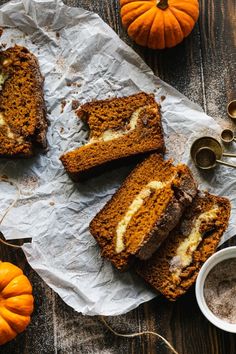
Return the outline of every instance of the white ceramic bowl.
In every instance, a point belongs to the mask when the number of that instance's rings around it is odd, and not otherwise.
[[[197,278],[195,290],[197,301],[201,311],[204,315],[212,324],[221,329],[228,332],[236,333],[236,324],[231,324],[221,319],[214,315],[208,307],[204,295],[204,286],[206,278],[210,271],[219,263],[225,260],[232,258],[236,258],[236,246],[232,246],[234,247],[229,247],[215,253],[205,262],[200,271]]]

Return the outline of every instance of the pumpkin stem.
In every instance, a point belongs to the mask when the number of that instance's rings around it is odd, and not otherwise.
[[[157,7],[163,10],[167,9],[169,5],[168,4],[168,0],[158,0],[157,3]]]

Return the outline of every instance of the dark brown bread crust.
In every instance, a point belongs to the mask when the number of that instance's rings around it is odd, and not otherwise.
[[[134,260],[134,256],[143,259],[148,259],[164,240],[172,229],[176,226],[186,206],[190,204],[197,191],[197,187],[189,170],[185,165],[174,167],[170,161],[164,161],[160,155],[153,154],[135,168],[112,198],[90,223],[90,231],[97,241],[101,248],[102,256],[110,260],[118,269],[123,270],[127,269]],[[165,182],[166,177],[169,180],[172,176],[176,176],[166,188],[165,195],[158,199],[160,202],[160,210],[161,214],[156,218],[154,226],[149,233],[142,235],[142,242],[137,241],[137,246],[131,245],[119,254],[116,253],[114,244],[116,236],[116,228],[118,223],[122,218],[127,210],[126,208],[130,205],[134,198],[147,183],[155,179],[155,171],[160,170],[160,175],[161,181]],[[138,222],[144,222],[142,215]],[[130,222],[129,230],[133,222]]]
[[[102,166],[106,166],[110,163],[152,151],[164,152],[164,143],[160,113],[160,108],[155,101],[154,95],[148,94],[142,92],[131,96],[100,101],[96,101],[83,105],[77,112],[78,116],[82,119],[87,122],[90,128],[90,138],[97,139],[107,130],[117,131],[118,130],[126,130],[130,117],[134,111],[142,107],[147,106],[144,110],[139,113],[138,123],[135,129],[120,137],[113,140],[105,141],[99,141],[78,148],[61,156],[61,160],[66,170],[72,179],[76,181],[81,177],[90,176],[100,170]]]
[[[29,157],[34,154],[36,148],[46,148],[46,136],[47,128],[46,111],[43,92],[43,86],[44,80],[40,71],[38,62],[35,56],[25,48],[17,45],[4,51],[0,52],[0,68],[1,74],[5,76],[6,80],[3,84],[0,99],[0,112],[6,123],[0,125],[0,156],[23,157]]]
[[[149,259],[152,255],[165,239],[171,230],[175,227],[183,212],[183,208],[185,207],[185,204],[181,204],[178,200],[174,194],[173,195],[169,202],[165,213],[155,225],[149,234],[148,241],[142,245],[136,256],[141,260],[145,260]]]
[[[179,174],[178,179],[175,179],[172,184],[172,187],[174,191],[174,195],[168,205],[165,213],[155,226],[151,232],[148,242],[143,246],[137,254],[137,257],[142,260],[148,260],[152,255],[158,248],[169,234],[169,232],[175,228],[183,213],[186,207],[190,205],[197,192],[197,187],[192,175],[188,167],[182,164]]]
[[[178,227],[172,231],[166,240],[152,257],[148,261],[142,262],[140,261],[136,263],[135,268],[136,272],[150,284],[155,289],[160,292],[170,300],[174,301],[180,296],[184,294],[195,281],[201,267],[206,260],[215,252],[221,237],[227,228],[230,215],[230,203],[228,199],[206,193],[203,195],[199,194],[194,200],[192,205],[184,214]],[[197,248],[193,253],[193,262],[182,270],[179,280],[173,279],[170,269],[170,262],[176,254],[176,251],[180,243],[184,241],[191,231],[193,224],[195,218],[202,213],[209,210],[216,204],[220,207],[217,219],[213,222],[209,222],[203,226],[205,235]]]

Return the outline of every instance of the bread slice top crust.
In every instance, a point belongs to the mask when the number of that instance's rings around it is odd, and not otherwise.
[[[110,260],[118,269],[123,270],[127,269],[134,259],[134,256],[144,259],[149,258],[155,251],[179,221],[185,207],[190,204],[197,191],[197,188],[188,167],[184,165],[173,166],[171,161],[164,161],[161,155],[157,154],[152,154],[135,168],[112,198],[105,206],[95,217],[90,224],[90,231],[97,241],[101,249],[102,256]]]
[[[164,152],[164,142],[161,121],[160,108],[155,101],[154,95],[142,92],[131,96],[91,102],[84,104],[77,112],[78,116],[87,123],[90,129],[90,136],[87,144],[72,151],[68,152],[61,156],[61,160],[66,170],[73,179],[77,180],[80,176],[96,172],[100,166],[104,166],[114,161],[129,158],[132,156],[138,155],[152,151]]]
[[[206,260],[215,252],[221,237],[227,228],[229,220],[231,207],[228,199],[216,196],[206,193],[199,193],[194,200],[192,205],[187,209],[182,218],[179,225],[172,231],[166,240],[147,262],[137,262],[135,268],[137,273],[142,277],[153,287],[170,300],[174,301],[180,296],[184,294],[195,281],[201,267]]]
[[[126,130],[131,130],[137,121],[139,114],[148,107],[156,109],[157,105],[153,94],[148,94],[144,92],[142,92],[129,96],[103,100],[99,100],[86,103],[79,108],[76,112],[78,117],[84,121],[89,125],[90,130],[89,143],[96,141],[96,139],[106,140],[105,134],[113,133],[115,135],[125,133]]]
[[[43,84],[44,80],[40,72],[39,65],[36,58],[27,48],[16,45],[16,46],[0,52],[0,88],[1,92],[0,99],[0,156],[19,156],[28,157],[34,154],[36,148],[46,148],[46,135],[47,127],[46,112],[43,94]]]

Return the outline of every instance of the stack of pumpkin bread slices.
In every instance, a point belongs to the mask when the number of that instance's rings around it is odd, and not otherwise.
[[[142,92],[131,96],[88,103],[80,107],[77,113],[80,118],[87,122],[90,128],[90,138],[87,144],[73,151],[64,154],[61,159],[67,171],[72,178],[76,180],[84,176],[93,175],[102,169],[121,160],[127,164],[127,158],[144,156],[110,200],[90,223],[90,231],[100,247],[102,256],[109,260],[119,271],[125,271],[130,267],[155,289],[163,294],[170,300],[175,300],[181,295],[185,293],[194,282],[201,267],[207,258],[215,252],[221,237],[226,229],[228,224],[230,213],[230,202],[225,198],[198,191],[196,183],[188,166],[181,164],[174,166],[171,160],[164,160],[163,154],[165,150],[161,122],[160,108],[155,101],[154,96]]]
[[[180,295],[184,294],[195,281],[200,268],[210,255],[215,252],[221,237],[226,229],[228,224],[230,213],[230,202],[225,198],[198,191],[191,173],[186,165],[173,166],[170,161],[164,161],[162,156],[154,153],[148,157],[134,169],[113,197],[95,217],[90,224],[90,230],[100,247],[103,256],[111,261],[118,270],[125,270],[132,264],[134,269],[148,284],[171,300],[176,300]]]

